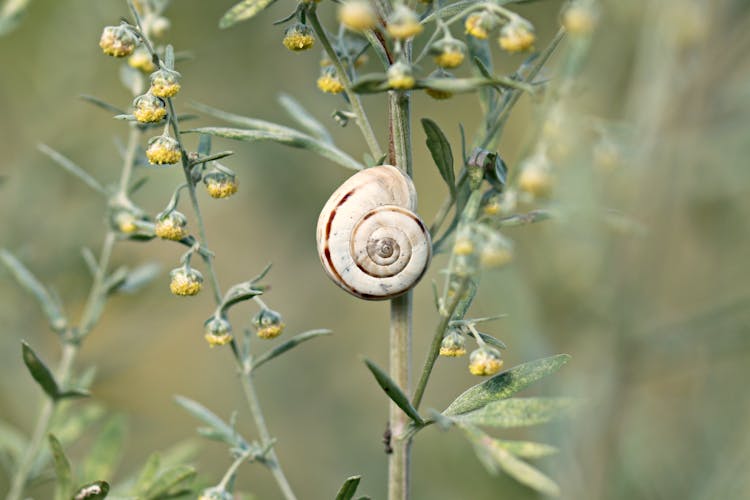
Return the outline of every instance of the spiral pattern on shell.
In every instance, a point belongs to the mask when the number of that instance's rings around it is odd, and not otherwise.
[[[361,171],[346,180],[331,196],[322,210],[317,223],[317,245],[321,262],[326,272],[336,284],[351,294],[366,300],[384,300],[403,294],[417,284],[429,265],[432,247],[429,232],[421,220],[414,212],[416,205],[416,191],[410,178],[398,168],[388,165],[382,165]]]

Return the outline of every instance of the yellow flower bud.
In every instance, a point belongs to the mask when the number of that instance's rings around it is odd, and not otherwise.
[[[363,0],[350,0],[341,4],[338,10],[338,18],[342,25],[348,29],[354,31],[365,31],[374,28],[377,23],[377,16],[375,11],[369,1]]]
[[[284,329],[285,325],[282,321],[281,315],[277,312],[270,309],[264,308],[257,315],[252,318],[252,323],[256,329],[257,336],[262,339],[271,339],[280,335]]]
[[[202,287],[203,279],[202,274],[197,270],[185,266],[174,269],[170,272],[170,289],[172,294],[180,296],[193,296],[199,293]]]
[[[486,347],[481,347],[471,353],[470,357],[469,368],[470,373],[477,376],[489,376],[497,374],[503,365],[503,361],[500,357],[500,353],[496,349],[484,346]]]
[[[165,214],[160,214],[157,218],[154,229],[155,235],[165,240],[179,241],[186,237],[189,233],[186,231],[187,219],[183,214],[175,210],[173,210]]]
[[[106,26],[103,31],[100,38],[99,44],[105,54],[115,57],[125,57],[132,54],[137,44],[137,40],[135,36],[129,29],[124,26]]]
[[[528,50],[532,48],[535,41],[535,35],[529,26],[524,23],[518,22],[513,22],[503,27],[498,40],[500,47],[508,52],[518,52]]]
[[[593,31],[595,23],[595,16],[591,8],[580,4],[572,4],[562,13],[562,24],[567,32],[574,36],[578,36],[590,34]]]
[[[543,197],[548,195],[551,190],[553,183],[550,167],[545,156],[541,154],[538,154],[525,161],[522,165],[518,180],[519,189],[536,197]]]
[[[151,94],[145,94],[137,97],[133,102],[134,111],[133,113],[137,121],[141,123],[153,123],[161,121],[167,114],[166,106],[163,100]]]
[[[325,69],[317,81],[317,85],[320,90],[327,93],[336,94],[340,93],[344,90],[344,86],[337,75],[335,69],[330,67]]]
[[[389,35],[394,38],[399,40],[403,40],[414,37],[423,31],[423,27],[416,13],[411,9],[402,4],[397,4],[388,19],[386,30]]]
[[[451,329],[447,335],[442,340],[439,355],[447,357],[457,357],[464,356],[466,353],[464,336],[455,329]]]
[[[430,51],[433,55],[437,65],[443,68],[454,68],[458,66],[464,61],[466,48],[464,43],[458,40],[451,38],[449,39],[440,40],[431,46]]]
[[[181,88],[179,81],[179,73],[169,70],[161,69],[151,74],[150,79],[151,83],[149,92],[158,97],[165,98],[171,98],[179,92]]]
[[[150,73],[156,69],[152,56],[144,46],[141,46],[136,49],[128,59],[128,65],[145,73]]]
[[[399,61],[390,66],[387,71],[387,81],[389,86],[394,89],[400,89],[405,90],[413,88],[416,82],[412,72],[412,68],[406,63]]]
[[[474,245],[470,238],[462,237],[457,239],[454,245],[453,250],[453,254],[461,256],[467,256],[473,254],[474,250]]]
[[[211,347],[224,345],[232,341],[231,331],[232,331],[231,325],[226,318],[213,316],[204,324],[204,329],[205,333],[204,337]]]
[[[181,153],[178,141],[170,136],[164,135],[152,138],[149,143],[146,153],[147,158],[150,163],[155,165],[170,164],[174,164],[181,160]]]
[[[285,30],[284,37],[282,41],[284,46],[291,51],[302,51],[310,49],[313,45],[315,40],[312,29],[307,26],[300,23],[296,23]]]
[[[466,18],[465,25],[466,33],[478,39],[487,39],[490,31],[494,28],[497,23],[497,19],[495,15],[489,12],[485,11],[478,13],[473,13]]]
[[[226,198],[231,196],[238,191],[238,181],[234,175],[221,170],[214,170],[205,175],[203,179],[208,193],[212,198]]]

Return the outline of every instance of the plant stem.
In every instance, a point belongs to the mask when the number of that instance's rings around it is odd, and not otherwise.
[[[464,278],[460,283],[458,289],[452,299],[440,321],[437,327],[418,383],[412,402],[413,406],[418,409],[422,400],[428,381],[435,363],[438,357],[443,337],[448,326],[459,303],[467,289],[468,279]]]
[[[308,18],[329,59],[331,60],[344,87],[344,91],[349,101],[352,111],[356,117],[356,121],[368,145],[370,152],[375,160],[380,158],[384,155],[362,105],[359,95],[352,91],[352,83],[346,70],[331,44],[324,29],[320,23],[319,19],[316,12],[316,5],[314,4],[307,9]]]
[[[282,493],[287,500],[297,500],[282,469],[272,444],[273,440],[269,431],[266,425],[257,394],[255,390],[251,375],[247,373],[243,373],[241,377],[242,386],[252,415],[261,438],[261,445],[269,447],[266,458],[264,462],[271,471]]]
[[[412,316],[412,291],[391,300],[390,327],[389,372],[391,378],[405,394],[409,394],[411,363]],[[407,434],[410,418],[394,403],[390,401],[389,418],[389,426],[392,452],[389,456],[388,481],[388,500],[405,500],[409,498],[411,437]],[[413,171],[412,158],[410,116],[410,92],[390,91],[388,95],[389,125],[389,162],[401,169],[411,176]],[[407,42],[404,46],[404,57],[408,60],[411,56],[411,45]]]
[[[169,110],[169,119],[172,129],[181,151],[181,155],[183,170],[187,185],[191,203],[197,221],[201,248],[208,249],[205,225],[197,196],[194,182],[192,178],[190,160],[184,147],[175,110],[172,99],[166,99]],[[212,255],[208,252],[199,252],[206,266],[206,270],[210,280],[215,300],[217,304],[221,303],[222,295],[217,276],[214,269],[212,261]]]
[[[54,400],[45,396],[45,400],[41,410],[29,443],[14,475],[11,484],[6,500],[17,500],[21,499],[26,482],[39,452],[46,438],[56,405]],[[70,372],[78,350],[78,344],[65,343],[63,349],[60,363],[56,371],[56,379],[61,383],[68,378]]]
[[[102,287],[105,280],[113,248],[116,241],[116,235],[112,230],[108,230],[105,236],[93,282],[79,323],[80,327],[78,333],[66,332],[62,346],[62,350],[60,362],[55,372],[55,378],[61,387],[65,387],[71,372],[83,338],[90,332],[98,317],[99,303],[102,299]],[[41,409],[29,443],[12,479],[10,489],[5,500],[18,500],[22,497],[23,491],[34,463],[47,435],[57,404],[52,398],[46,398]],[[123,166],[120,177],[120,197],[125,193],[130,182],[137,144],[140,133],[134,126],[130,132]]]
[[[288,500],[297,500],[284,474],[272,445],[272,439],[264,418],[251,376],[246,370],[236,345],[232,340],[232,350],[236,364],[241,373],[241,383],[253,418],[264,445],[269,446],[266,462],[284,496]],[[182,153],[182,163],[192,207],[197,220],[199,232],[199,243],[202,248],[207,249],[208,245],[204,222],[191,173],[191,167],[189,158],[182,142],[174,106],[171,97],[167,101],[171,126]],[[213,266],[211,254],[207,252],[201,252],[212,286],[215,301],[218,306],[222,301],[222,295],[217,276]]]

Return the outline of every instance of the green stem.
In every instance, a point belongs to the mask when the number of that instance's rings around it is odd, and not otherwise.
[[[411,370],[412,314],[412,291],[391,300],[390,325],[389,371],[391,378],[405,394],[409,393]],[[389,456],[388,479],[388,500],[405,500],[409,498],[410,480],[410,465],[411,437],[408,433],[410,418],[392,401],[389,410],[389,425],[392,452]],[[410,115],[410,92],[392,91],[388,93],[389,127],[389,161],[412,177],[413,172]],[[411,46],[407,42],[404,46],[404,57],[408,60],[411,56]]]
[[[67,332],[66,340],[63,344],[60,362],[56,370],[55,377],[59,385],[65,388],[83,338],[88,335],[97,320],[103,293],[102,287],[105,280],[113,248],[116,241],[116,234],[110,229],[106,234],[90,291],[79,323],[80,327],[77,333]],[[57,404],[53,399],[47,398],[44,402],[33,431],[30,441],[11,481],[11,486],[5,500],[18,500],[22,497],[23,491],[34,463],[47,435]],[[120,177],[120,197],[126,191],[131,179],[135,153],[140,133],[134,126],[129,134],[125,158]]]
[[[288,500],[296,500],[296,497],[282,469],[272,444],[273,440],[265,422],[265,419],[260,406],[259,400],[252,381],[252,376],[247,373],[243,373],[241,380],[243,390],[247,400],[252,415],[261,438],[261,443],[262,447],[269,447],[264,463],[269,468],[284,496]]]
[[[362,105],[359,95],[352,91],[352,83],[343,64],[331,44],[324,29],[320,23],[319,19],[316,12],[316,5],[312,4],[307,11],[309,20],[328,57],[331,60],[344,87],[344,91],[350,103],[351,109],[356,117],[356,121],[367,143],[373,157],[377,160],[383,156],[383,152],[379,145],[376,137]]]
[[[253,418],[260,434],[264,445],[269,446],[266,464],[271,471],[286,500],[297,500],[288,481],[285,476],[272,446],[272,439],[267,427],[251,377],[247,372],[240,354],[234,341],[232,341],[232,350],[236,364],[242,374],[241,379],[242,386]],[[174,107],[171,97],[167,101],[169,112],[169,117],[174,135],[178,141],[181,151],[183,170],[188,187],[192,207],[197,219],[199,232],[199,242],[202,248],[209,248],[204,223],[193,180],[191,174],[191,165],[182,141]],[[201,252],[212,285],[215,301],[217,305],[222,303],[222,295],[217,276],[213,266],[212,254]]]
[[[183,144],[176,114],[172,99],[166,99],[169,110],[169,121],[176,139],[180,147],[183,170],[187,185],[192,208],[195,215],[198,226],[200,246],[207,250],[208,246],[204,220],[202,214],[196,193],[195,184],[192,178],[190,161]],[[209,252],[201,252],[200,254],[204,261],[211,285],[215,300],[217,304],[221,303],[222,295],[217,275],[213,267],[212,254]]]
[[[426,387],[433,368],[438,357],[443,337],[457,307],[467,289],[468,283],[468,278],[463,278],[447,309],[442,316],[437,328],[429,349],[428,353],[412,402],[413,406],[418,409],[423,398]]]
[[[57,403],[52,399],[47,397],[42,407],[29,443],[12,479],[10,489],[5,500],[20,500],[29,475],[39,452],[46,438]],[[67,379],[69,375],[78,350],[78,344],[66,343],[63,348],[61,360],[56,372],[56,379],[61,383]]]

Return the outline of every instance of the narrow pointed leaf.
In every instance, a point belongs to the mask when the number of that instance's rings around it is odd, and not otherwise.
[[[133,487],[133,492],[136,497],[142,497],[152,486],[158,474],[161,464],[161,459],[159,453],[152,453],[149,457],[141,470]]]
[[[23,360],[33,378],[50,398],[55,399],[59,398],[59,389],[52,373],[42,360],[38,357],[31,347],[27,343],[22,341],[22,352]]]
[[[144,500],[155,500],[169,498],[178,490],[182,490],[188,482],[192,481],[197,474],[196,470],[192,467],[187,465],[178,465],[165,470],[160,473],[151,486],[143,496]]]
[[[127,112],[107,102],[93,96],[89,95],[80,95],[81,99],[82,99],[98,107],[116,115],[126,114]]]
[[[79,488],[73,497],[73,500],[101,500],[107,497],[110,489],[109,483],[105,481],[99,480],[80,487]]]
[[[366,364],[387,396],[413,420],[420,425],[424,423],[422,418],[406,396],[391,378],[381,369],[370,360],[365,359]]]
[[[106,196],[108,195],[107,191],[100,182],[82,168],[76,164],[71,160],[55,150],[44,144],[38,144],[37,149],[47,156],[69,173],[75,176],[84,183],[99,193]]]
[[[88,390],[79,388],[74,388],[59,392],[57,398],[58,400],[67,399],[82,398],[89,397],[92,395]]]
[[[493,346],[503,350],[507,350],[507,345],[503,342],[490,335],[478,331],[478,333],[481,339],[486,343]]]
[[[453,156],[450,144],[438,125],[433,121],[427,118],[421,120],[426,136],[426,143],[429,150],[434,161],[437,166],[441,176],[448,186],[451,196],[455,197],[456,188],[455,183],[455,175],[453,165]]]
[[[303,128],[315,137],[331,145],[333,141],[327,129],[302,106],[297,100],[286,94],[279,95],[279,101],[290,116]]]
[[[208,156],[211,151],[211,136],[207,135],[201,135],[199,139],[199,143],[197,152],[201,156]]]
[[[272,4],[274,0],[242,0],[227,11],[219,21],[219,27],[222,29],[228,28],[241,21],[246,20],[251,18]]]
[[[360,170],[364,167],[350,156],[336,147],[313,137],[291,129],[274,131],[250,130],[225,127],[203,127],[182,132],[189,133],[194,132],[246,142],[269,141],[296,148],[310,150],[344,167],[356,170]]]
[[[347,478],[340,488],[334,500],[351,500],[356,492],[361,479],[361,475],[351,476],[352,477]]]
[[[66,456],[62,446],[58,440],[52,433],[48,437],[51,451],[54,461],[56,477],[55,496],[55,500],[69,500],[73,493],[72,473],[70,463]]]
[[[518,457],[528,459],[534,459],[541,458],[558,453],[559,450],[555,447],[546,444],[528,441],[523,441],[501,440],[496,440],[497,444]]]
[[[245,443],[244,439],[231,427],[216,415],[198,402],[182,396],[175,396],[175,402],[194,416],[216,431],[216,439],[234,446],[239,446]]]
[[[58,333],[64,331],[67,326],[67,320],[59,303],[50,292],[28,269],[25,265],[12,254],[4,249],[0,248],[0,260],[10,272],[22,288],[33,295],[39,303],[52,329]]]
[[[122,283],[117,287],[117,291],[130,294],[135,293],[147,286],[150,283],[161,273],[161,265],[156,262],[150,262],[139,266],[127,273],[127,275]]]
[[[536,381],[555,372],[569,360],[570,356],[566,354],[561,354],[550,357],[536,360],[519,365],[470,388],[455,399],[443,413],[449,416],[463,414],[482,407],[491,402],[508,398]]]
[[[87,457],[82,466],[82,478],[87,481],[100,480],[104,479],[111,480],[113,473],[121,458],[125,439],[126,424],[124,416],[120,415],[115,415],[107,420],[104,424],[91,448]]]
[[[536,425],[547,422],[553,419],[565,416],[577,405],[577,401],[570,398],[512,398],[489,403],[481,408],[461,415],[460,419],[473,425],[510,428]]]
[[[537,469],[516,457],[511,453],[496,440],[474,427],[462,427],[467,437],[472,444],[479,459],[491,474],[496,474],[501,470],[519,482],[541,493],[551,496],[560,496],[559,486],[550,478]]]
[[[264,364],[304,342],[317,337],[331,334],[332,332],[326,329],[319,329],[302,333],[295,336],[283,343],[261,354],[253,363],[253,371]]]

